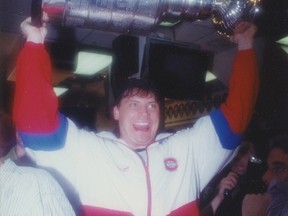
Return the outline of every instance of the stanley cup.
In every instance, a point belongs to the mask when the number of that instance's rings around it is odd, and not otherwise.
[[[241,21],[252,21],[259,12],[259,0],[65,0],[44,0],[42,4],[43,11],[47,12],[50,22],[64,26],[90,28],[100,30],[111,32],[116,32],[126,34],[146,35],[153,31],[160,22],[190,21],[210,19],[217,30],[220,34],[231,35],[235,26]]]

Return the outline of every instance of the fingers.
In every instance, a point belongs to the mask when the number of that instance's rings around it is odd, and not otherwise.
[[[234,43],[238,44],[238,50],[240,50],[251,49],[253,46],[253,42],[254,36],[256,32],[257,28],[254,24],[247,22],[241,22],[235,27],[234,34],[230,37],[230,41]]]
[[[254,35],[257,29],[256,25],[253,24],[248,22],[242,22],[240,23],[236,26],[234,30],[234,34],[231,37],[232,39],[240,35],[243,35],[247,37],[247,36],[251,36],[250,37]]]
[[[224,191],[228,189],[229,190],[231,190],[236,187],[238,178],[238,175],[236,173],[230,172],[226,177],[222,179],[218,187],[219,187],[218,195],[220,196],[224,196]]]
[[[234,35],[235,35],[247,32],[251,33],[255,33],[257,29],[256,25],[252,24],[254,23],[246,22],[241,22],[235,27],[234,31]]]
[[[221,187],[224,189],[228,189],[230,190],[234,188],[237,184],[237,179],[233,177],[227,177],[225,178],[221,181],[220,186]]]
[[[36,43],[44,43],[44,40],[46,36],[47,32],[45,21],[42,26],[42,27],[39,28],[32,25],[31,18],[32,17],[28,17],[21,23],[20,27],[22,32],[27,39],[27,41],[30,41]]]
[[[19,144],[18,143],[15,147],[15,151],[17,156],[17,158],[19,158],[23,157],[26,153],[24,148],[23,145]]]
[[[245,32],[246,30],[252,26],[252,23],[246,22],[240,22],[236,27],[234,30],[234,34]]]
[[[228,184],[232,186],[233,187],[234,185],[235,187],[237,183],[238,175],[236,173],[232,172],[231,172],[224,178],[223,178],[221,182],[226,183],[228,186]],[[225,188],[228,189],[232,189],[230,188]]]
[[[20,27],[22,32],[26,35],[27,33],[27,29],[31,22],[31,17],[26,18],[22,23],[21,21]]]
[[[49,19],[49,17],[47,13],[43,11],[42,18],[43,23],[44,25],[46,21],[47,22]]]

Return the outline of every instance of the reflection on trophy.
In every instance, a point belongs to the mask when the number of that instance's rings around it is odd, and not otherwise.
[[[66,26],[90,28],[93,28],[105,31],[143,35],[147,35],[161,22],[173,22],[185,20],[189,21],[202,20],[210,18],[213,24],[219,33],[229,36],[233,31],[234,27],[241,21],[252,21],[255,16],[259,13],[259,0],[181,0],[167,0],[163,1],[159,0],[65,0],[44,0],[42,6],[44,11],[48,14],[50,22]]]

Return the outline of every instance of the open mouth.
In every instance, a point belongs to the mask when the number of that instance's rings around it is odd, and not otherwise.
[[[148,131],[150,127],[150,124],[147,122],[138,122],[133,124],[133,128],[138,131]]]

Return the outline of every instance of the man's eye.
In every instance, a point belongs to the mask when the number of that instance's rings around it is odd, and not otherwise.
[[[288,167],[284,166],[276,166],[272,168],[272,172],[276,174],[280,174],[288,171]]]
[[[129,105],[129,107],[134,108],[138,106],[139,105],[135,102],[131,102]]]
[[[151,109],[155,109],[159,106],[155,103],[152,103],[148,105],[148,108]]]
[[[279,172],[285,172],[287,169],[288,168],[282,167],[278,167],[275,169]]]

